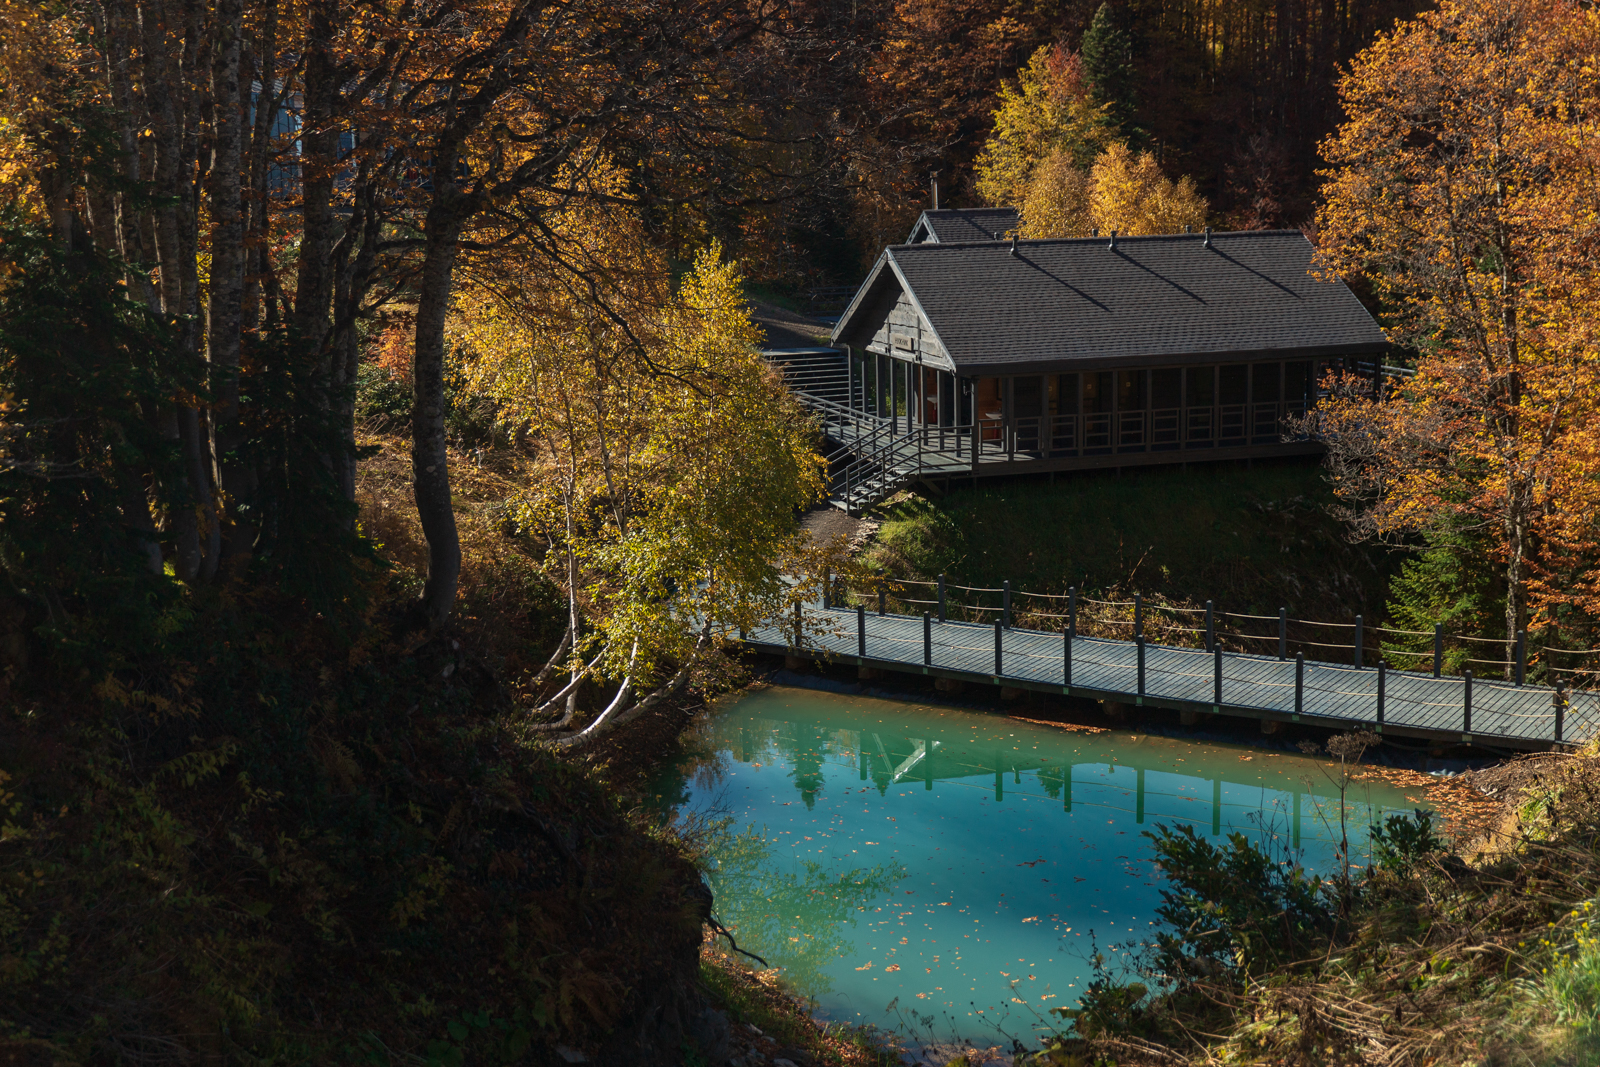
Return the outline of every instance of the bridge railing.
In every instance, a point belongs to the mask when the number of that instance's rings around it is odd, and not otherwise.
[[[1469,670],[1483,680],[1495,674],[1516,685],[1535,680],[1571,688],[1594,688],[1600,679],[1600,648],[1568,648],[1530,641],[1525,631],[1511,639],[1445,632],[1441,624],[1430,631],[1410,630],[1368,622],[1359,614],[1346,623],[1292,617],[1284,607],[1275,615],[1223,611],[1209,600],[1204,606],[1176,604],[1136,594],[1130,599],[1097,599],[1070,588],[1062,594],[1013,589],[1009,580],[996,587],[965,586],[940,577],[935,580],[884,578],[868,586],[829,582],[829,601],[836,606],[862,605],[876,614],[919,615],[926,611],[933,619],[987,624],[997,621],[1004,627],[1125,640],[1145,639],[1172,648],[1215,649],[1267,655],[1286,662],[1297,654],[1322,662],[1348,661],[1356,669],[1384,663],[1396,669],[1429,673],[1436,677],[1461,676]]]

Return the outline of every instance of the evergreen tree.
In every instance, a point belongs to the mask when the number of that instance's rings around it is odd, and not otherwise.
[[[1080,49],[1093,101],[1104,108],[1106,119],[1121,136],[1132,138],[1135,134],[1134,117],[1136,106],[1136,74],[1134,66],[1135,37],[1127,24],[1127,13],[1125,7],[1102,3],[1083,38]]]

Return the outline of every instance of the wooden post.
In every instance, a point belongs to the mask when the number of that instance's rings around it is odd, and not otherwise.
[[[1142,595],[1137,593],[1134,596],[1135,617],[1134,622],[1134,631],[1136,639],[1140,639],[1143,635],[1142,618]]]
[[[1523,686],[1525,677],[1526,657],[1526,630],[1518,630],[1516,644],[1515,683],[1517,687]]]
[[[1567,699],[1563,681],[1558,676],[1555,680],[1555,687],[1552,693],[1552,702],[1554,709],[1554,726],[1553,730],[1554,742],[1563,742],[1564,715]]]
[[[1378,673],[1377,686],[1377,704],[1376,708],[1377,722],[1380,732],[1385,720],[1385,700],[1387,663],[1381,658],[1377,666]]]
[[[1282,661],[1286,660],[1287,641],[1286,630],[1286,608],[1281,607],[1279,614],[1279,639],[1278,658]]]
[[[944,573],[938,576],[937,592],[938,606],[938,618],[941,623],[947,621],[946,596],[946,581]]]
[[[1295,674],[1295,700],[1294,709],[1297,716],[1303,711],[1304,658],[1304,652],[1297,652]]]
[[[858,603],[857,608],[858,655],[861,659],[866,659],[866,613],[864,604]]]
[[[926,609],[923,613],[924,659],[924,666],[931,666],[932,660],[932,646],[931,615]]]
[[[1145,640],[1142,634],[1136,636],[1137,672],[1137,695],[1142,698],[1145,693]]]
[[[995,669],[994,674],[998,678],[1003,676],[1002,665],[1002,624],[997,620],[994,625],[994,663]]]
[[[1214,602],[1209,599],[1206,603],[1206,649],[1210,651],[1216,648],[1214,624]]]
[[[1354,625],[1353,648],[1354,666],[1358,669],[1363,668],[1363,653],[1364,639],[1363,616],[1358,614]]]
[[[1443,645],[1442,624],[1436,624],[1434,630],[1434,644],[1433,677],[1440,678],[1442,673],[1442,663]]]
[[[882,616],[886,614],[886,591],[880,587],[878,594],[878,615]]]
[[[1064,658],[1063,665],[1063,684],[1070,688],[1072,680],[1072,649],[1073,635],[1070,628],[1063,633],[1063,654]]]
[[[828,610],[831,605],[831,585],[832,579],[831,570],[825,569],[823,579],[821,597],[821,606],[823,610]]]
[[[1068,633],[1069,637],[1076,638],[1076,592],[1075,587],[1069,587],[1068,604]]]
[[[1213,705],[1219,708],[1223,702],[1223,657],[1221,648],[1216,646],[1213,650],[1214,670],[1214,694]]]
[[[1463,693],[1463,734],[1471,734],[1472,690],[1473,675],[1471,669],[1466,669],[1463,673],[1464,688]]]
[[[1003,594],[1002,619],[1005,627],[1009,629],[1011,625],[1011,584],[1008,579],[1003,582]]]

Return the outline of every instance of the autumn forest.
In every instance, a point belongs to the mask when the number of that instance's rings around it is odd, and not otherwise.
[[[704,883],[706,830],[650,808],[650,775],[713,695],[747,687],[764,671],[729,638],[819,598],[826,577],[874,582],[882,569],[843,538],[814,537],[796,523],[829,489],[818,427],[765,361],[752,296],[803,306],[811,289],[853,287],[929,205],[1015,207],[1021,240],[1216,230],[1300,229],[1316,248],[1315,270],[1348,283],[1391,341],[1386,384],[1331,372],[1295,432],[1324,444],[1329,523],[1394,560],[1384,618],[1419,633],[1443,619],[1507,665],[1523,634],[1537,682],[1592,689],[1600,643],[1600,14],[1576,0],[440,0],[0,0],[0,1063],[552,1063],[705,1064],[727,1014],[777,1021],[811,1065],[897,1063],[872,1034],[817,1030],[794,996],[701,958],[707,930],[731,944]],[[1367,885],[1303,891],[1265,868],[1195,890],[1243,910],[1217,927],[1306,948],[1315,965],[1239,951],[1224,972],[1169,970],[1163,987],[1097,986],[1101,1012],[1021,1064],[1111,1063],[1206,1062],[1213,1036],[1289,1010],[1276,982],[1299,983],[1297,1029],[1258,1061],[1303,1064],[1468,1062],[1440,1014],[1428,1039],[1383,1020],[1418,959],[1364,970],[1361,1024],[1315,1017],[1338,944],[1381,957],[1433,914],[1464,974],[1511,983],[1515,965],[1466,947],[1500,905],[1531,930],[1555,916],[1557,890],[1500,866],[1444,905],[1462,862],[1425,836]],[[1544,796],[1539,835],[1585,857],[1528,860],[1573,900],[1599,880],[1589,778]],[[1171,853],[1171,879],[1211,861]]]

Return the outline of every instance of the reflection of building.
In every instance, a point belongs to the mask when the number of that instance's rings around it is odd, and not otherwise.
[[[891,786],[920,782],[927,791],[935,788],[935,782],[981,780],[996,802],[1005,802],[1007,786],[1026,788],[1023,773],[1032,771],[1046,797],[1061,801],[1064,812],[1074,811],[1074,782],[1079,788],[1079,806],[1107,787],[1127,795],[1124,810],[1131,810],[1136,824],[1145,824],[1147,816],[1165,822],[1184,821],[1214,836],[1240,824],[1224,815],[1227,807],[1244,816],[1274,806],[1263,797],[1280,792],[1282,827],[1269,821],[1259,824],[1263,830],[1284,833],[1292,848],[1299,848],[1304,822],[1321,802],[1341,803],[1336,789],[1319,790],[1287,779],[1278,790],[1249,775],[1239,781],[1182,774],[1159,764],[1149,767],[1138,765],[1126,749],[1113,750],[1114,744],[1086,744],[1077,756],[1064,760],[1021,753],[1010,749],[976,749],[959,739],[893,737],[876,731],[857,731],[856,744],[860,781],[873,780],[882,794]],[[1156,806],[1175,797],[1185,803],[1181,816],[1169,811],[1147,811],[1147,802]],[[1226,799],[1225,785],[1249,792],[1250,800]],[[1174,778],[1185,786],[1178,794],[1169,790]],[[1161,783],[1152,788],[1148,780],[1152,775]]]

